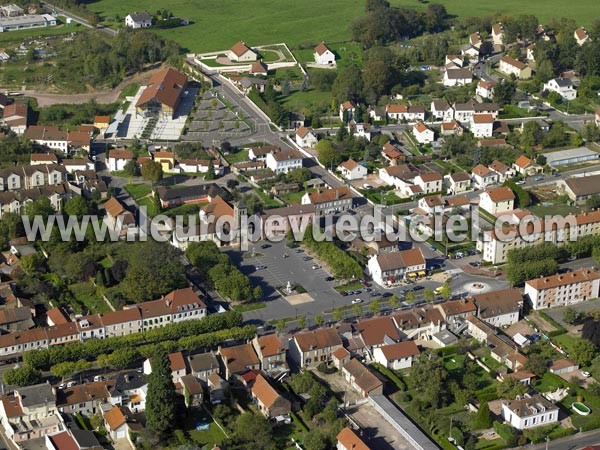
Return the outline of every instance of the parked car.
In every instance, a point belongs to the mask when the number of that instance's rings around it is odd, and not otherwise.
[[[96,375],[98,376],[94,376],[93,381],[96,382],[103,381],[104,377],[101,375]]]
[[[312,257],[308,256],[304,256],[303,259],[305,261],[309,261],[313,259]]]
[[[313,264],[311,268],[314,270],[316,270],[320,268],[320,266],[316,264]]]
[[[326,281],[330,282],[335,280],[335,278],[331,276],[329,276],[325,278],[325,282]]]
[[[367,189],[366,190],[372,189],[372,186],[370,184],[366,183],[363,184],[363,189]]]
[[[67,384],[63,382],[64,383],[59,384],[57,388],[57,389],[62,390],[66,388],[67,386]]]
[[[543,181],[544,179],[544,177],[542,176],[538,176],[534,178],[534,181]]]
[[[304,250],[302,249],[296,249],[294,252],[298,254],[303,253],[304,253]]]
[[[67,383],[67,387],[69,388],[74,386],[78,384],[76,381],[71,381]]]
[[[271,245],[269,244],[264,244],[259,248],[263,249],[266,249],[271,247]]]
[[[419,291],[424,289],[425,288],[421,285],[417,285],[412,288],[412,291]]]
[[[581,371],[581,374],[586,378],[588,378],[592,375],[589,372],[585,371]]]
[[[358,304],[362,303],[362,299],[358,298],[357,298],[353,300],[352,303],[353,304]]]
[[[385,292],[381,294],[382,299],[383,298],[387,298],[392,296],[393,294],[389,292]]]
[[[367,281],[362,281],[361,284],[366,287],[370,287],[371,285],[371,283]]]
[[[346,291],[343,291],[339,293],[343,296],[347,296],[350,294]]]
[[[255,270],[260,271],[258,270],[263,270],[267,269],[267,266],[263,265],[257,265],[256,267],[255,265]]]
[[[371,297],[376,297],[380,296],[380,293],[376,291],[371,292]]]
[[[479,262],[475,262],[477,261],[473,262],[469,262],[469,265],[472,267],[477,268],[482,266],[483,265]]]
[[[527,182],[524,180],[520,180],[515,183],[518,185],[523,185]]]

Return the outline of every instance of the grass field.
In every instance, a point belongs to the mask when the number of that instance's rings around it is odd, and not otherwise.
[[[89,9],[98,13],[104,18],[124,17],[132,11],[146,10],[152,12],[166,7],[178,16],[186,17],[191,21],[190,25],[172,29],[158,30],[159,34],[177,41],[187,50],[195,52],[204,52],[230,48],[237,40],[243,40],[250,45],[263,45],[285,41],[292,49],[304,44],[315,44],[323,40],[331,44],[350,40],[349,24],[364,13],[364,1],[346,0],[333,0],[326,2],[311,0],[300,2],[289,0],[246,0],[242,6],[236,0],[173,0],[169,2],[162,0],[132,0],[125,2],[118,0],[100,0],[86,4]],[[461,16],[481,16],[496,13],[535,14],[542,23],[547,23],[551,18],[570,17],[582,25],[589,25],[600,11],[597,0],[584,0],[568,3],[557,0],[494,0],[487,2],[472,0],[441,0],[450,14]],[[427,7],[428,2],[420,3],[416,0],[391,0],[391,5],[423,9]]]

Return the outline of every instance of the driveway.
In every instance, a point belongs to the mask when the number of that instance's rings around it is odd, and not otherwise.
[[[347,410],[348,415],[360,426],[363,433],[368,439],[369,448],[375,450],[412,450],[414,447],[406,441],[402,435],[393,427],[375,410],[371,404],[367,402],[356,407],[351,408]]]

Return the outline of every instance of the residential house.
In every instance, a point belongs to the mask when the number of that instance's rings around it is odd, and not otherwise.
[[[470,69],[466,68],[456,68],[454,69],[447,69],[444,74],[443,81],[443,85],[447,87],[460,86],[464,86],[470,84],[473,80],[473,75]]]
[[[452,173],[444,176],[444,181],[446,185],[448,194],[453,195],[459,194],[465,192],[471,188],[471,178],[468,173],[464,172],[458,172],[456,173]]]
[[[250,390],[251,396],[253,401],[261,413],[268,419],[273,419],[279,416],[289,416],[291,409],[291,402],[280,394],[269,382],[262,374],[258,374]]]
[[[128,14],[125,19],[125,23],[126,27],[134,29],[146,28],[152,26],[152,17],[149,13],[144,11],[145,12],[138,13],[136,12]]]
[[[104,327],[106,337],[114,337],[125,336],[134,333],[140,332],[143,330],[142,317],[140,310],[137,308],[131,308],[127,309],[119,310],[102,314],[102,323]]]
[[[207,352],[205,353],[189,355],[188,358],[188,362],[192,375],[205,384],[207,384],[209,376],[213,374],[218,374],[220,371],[220,365],[216,355],[212,352]]]
[[[349,188],[344,186],[323,191],[318,190],[314,192],[308,192],[304,194],[301,201],[302,205],[314,205],[316,217],[345,211],[353,208],[354,196]]]
[[[311,128],[300,126],[296,131],[295,140],[297,145],[301,147],[308,148],[313,148],[318,141],[317,137]]]
[[[584,176],[580,176],[559,180],[557,183],[557,191],[566,194],[571,201],[579,205],[583,205],[589,199],[597,195],[600,195],[600,175],[586,175]]]
[[[365,166],[358,163],[352,159],[350,159],[338,165],[337,171],[341,172],[342,177],[350,181],[354,180],[363,179],[367,174],[367,169]]]
[[[380,122],[385,120],[387,116],[385,109],[386,108],[374,106],[370,106],[367,110],[368,117],[374,122]]]
[[[61,416],[56,406],[56,397],[51,385],[48,382],[24,387],[18,387],[11,393],[3,395],[0,400],[0,422],[3,427],[5,436],[9,438],[15,446],[19,447],[32,440],[42,438],[49,434],[53,434],[64,430],[65,426]]]
[[[578,27],[574,32],[574,37],[578,45],[581,46],[587,42],[591,40],[591,39],[588,32],[586,31],[584,27]]]
[[[434,139],[434,132],[429,128],[422,122],[417,122],[412,128],[412,133],[419,144],[430,144]]]
[[[152,156],[153,156],[153,160],[161,165],[163,172],[171,172],[175,165],[175,156],[173,152],[169,151],[155,151]]]
[[[188,77],[183,73],[174,69],[169,67],[154,74],[150,79],[147,86],[139,97],[135,105],[136,109],[136,113],[146,116],[155,116],[171,118],[175,118],[177,109],[179,105],[181,96],[186,92],[188,81]]]
[[[498,182],[498,174],[492,170],[481,164],[479,164],[473,168],[471,172],[471,176],[475,187],[478,189],[485,189],[488,185],[494,184]]]
[[[569,373],[573,372],[579,369],[579,365],[568,359],[559,359],[551,362],[548,367],[548,371],[553,374],[558,375],[565,375]]]
[[[352,120],[348,125],[348,131],[354,138],[358,139],[362,138],[370,142],[373,136],[379,133],[379,128],[371,125],[367,123],[356,123]]]
[[[497,23],[492,25],[492,30],[491,34],[493,45],[498,46],[500,46],[504,44],[504,27],[501,23]]]
[[[133,152],[129,150],[123,149],[113,149],[108,152],[107,166],[110,171],[123,171],[125,166],[129,161],[133,159]]]
[[[518,322],[523,308],[523,295],[520,290],[511,288],[490,292],[472,295],[471,299],[477,308],[477,317],[491,325],[499,328],[511,325]]]
[[[199,407],[202,405],[203,387],[195,376],[190,374],[182,376],[178,380],[182,387],[187,408]]]
[[[225,377],[228,381],[235,375],[240,375],[250,369],[260,369],[260,361],[251,343],[228,347],[220,347],[219,352],[225,368]]]
[[[524,176],[530,176],[542,172],[543,168],[540,166],[533,160],[529,158],[524,155],[522,155],[517,158],[513,164],[513,168],[514,168],[516,172]]]
[[[184,358],[181,352],[176,352],[168,354],[172,378],[174,384],[179,382],[179,379],[187,374],[187,366]],[[152,365],[151,358],[147,358],[143,364],[143,373],[149,376],[152,372]]]
[[[419,199],[417,205],[419,210],[423,211],[427,215],[432,215],[443,214],[444,210],[444,201],[441,196],[438,194],[436,195],[425,196]]]
[[[111,197],[103,204],[106,214],[105,220],[112,229],[118,232],[123,239],[127,234],[127,230],[136,226],[135,218],[132,213],[125,208],[115,197]]]
[[[462,136],[464,130],[460,124],[456,120],[452,119],[452,120],[445,122],[441,123],[440,129],[442,136]]]
[[[394,166],[406,159],[406,155],[395,146],[388,141],[383,147],[381,153],[382,157],[392,166]]]
[[[494,119],[491,114],[474,114],[471,118],[470,126],[470,130],[476,138],[487,138],[493,136],[493,131]]]
[[[68,317],[64,311],[59,307],[55,307],[47,311],[46,315],[46,319],[48,326],[53,326],[63,324],[71,322]]]
[[[416,105],[412,106],[401,104],[390,104],[386,106],[386,114],[389,119],[398,121],[402,120],[407,121],[414,121],[419,120],[423,121],[425,118],[425,108],[421,105]]]
[[[480,208],[493,215],[495,215],[514,210],[515,195],[509,187],[502,186],[487,190],[479,195],[479,204]]]
[[[58,157],[53,153],[32,153],[30,157],[30,165],[37,165],[54,164],[58,164]]]
[[[288,173],[296,169],[302,168],[302,155],[295,150],[284,150],[274,153],[268,153],[266,156],[266,166],[275,173]]]
[[[570,78],[554,78],[543,84],[543,91],[552,92],[559,94],[563,100],[568,101],[574,100],[577,96],[577,92]]]
[[[494,90],[497,85],[497,82],[492,80],[488,81],[484,80],[479,80],[476,90],[476,95],[484,99],[493,99],[494,94]]]
[[[339,109],[339,114],[340,120],[344,122],[348,122],[354,119],[355,112],[357,107],[352,101],[347,101],[340,104]]]
[[[108,128],[111,122],[110,116],[95,116],[94,118],[94,122],[93,124],[94,128],[98,129],[102,131]]]
[[[113,385],[108,387],[110,395],[109,402],[115,406],[123,406],[128,407],[133,413],[142,412],[145,410],[147,391],[147,375],[136,371],[119,372],[116,378]]]
[[[461,55],[464,57],[469,59],[469,61],[473,63],[479,60],[481,52],[480,49],[469,44],[468,44],[462,48],[461,49]]]
[[[473,32],[469,37],[469,45],[470,45],[478,49],[482,46],[483,42],[481,36],[479,32]]]
[[[34,126],[32,125],[27,128],[24,133],[25,138],[41,146],[47,147],[53,150],[59,151],[65,154],[69,152],[69,132],[60,130],[57,126]]]
[[[340,431],[337,436],[337,443],[336,450],[369,450],[370,448],[351,428],[346,427]]]
[[[28,106],[25,104],[16,102],[6,106],[3,110],[3,117],[2,122],[12,131],[18,135],[22,135],[26,131],[28,124]]]
[[[208,378],[208,385],[210,402],[214,405],[219,404],[225,401],[226,395],[229,388],[228,382],[223,379],[218,373],[211,373]]]
[[[374,360],[378,363],[386,367],[395,371],[410,368],[414,360],[419,357],[420,352],[415,342],[411,340],[381,346],[374,349]]]
[[[335,329],[331,328],[318,328],[318,329],[297,333],[289,340],[288,357],[296,363],[299,367],[315,366],[322,362],[327,363],[331,360],[332,353],[343,346],[339,335]]]
[[[448,102],[441,100],[433,100],[431,103],[431,113],[434,118],[446,122],[452,120],[454,116],[454,111],[452,107]]]
[[[262,370],[268,373],[273,372],[279,372],[287,370],[286,357],[286,350],[284,344],[276,333],[261,336],[257,336],[253,339],[252,344],[260,361]]]
[[[359,320],[355,327],[356,331],[365,351],[368,353],[371,359],[373,358],[373,351],[375,348],[394,343],[400,341],[400,335],[392,319],[388,316],[376,317],[363,320]]]
[[[469,122],[471,118],[475,113],[475,107],[474,109],[475,102],[471,101],[465,103],[456,103],[453,105],[454,115],[454,119],[462,123]]]
[[[453,64],[457,66],[458,67],[463,67],[465,63],[464,56],[462,55],[446,55],[444,65]]]
[[[498,174],[498,178],[497,183],[503,183],[508,180],[515,176],[515,171],[507,165],[502,162],[498,160],[495,160],[487,167],[491,170]]]
[[[502,403],[502,415],[505,421],[517,429],[522,430],[533,428],[539,426],[545,426],[558,423],[559,408],[540,394],[536,394],[532,396],[526,394],[524,398],[518,398],[514,400],[508,401]]]
[[[331,50],[325,43],[326,42],[322,42],[316,46],[313,53],[314,59],[316,64],[334,66],[336,65],[336,59],[335,55]]]
[[[528,65],[509,56],[505,55],[500,59],[499,66],[499,71],[507,75],[514,75],[518,79],[527,79],[531,78],[532,74],[532,70]]]
[[[262,76],[266,77],[268,74],[268,66],[264,63],[261,61],[256,61],[252,63],[252,64],[249,71],[249,74],[257,76]]]
[[[526,281],[524,293],[527,297],[534,310],[571,305],[591,299],[600,297],[600,275],[595,271],[583,268],[578,270],[561,274],[557,274]]]
[[[367,265],[368,271],[374,281],[380,285],[392,285],[407,277],[413,278],[420,274],[425,274],[426,264],[425,259],[419,248],[406,250],[401,251],[381,254],[370,258]]]
[[[446,322],[450,324],[462,319],[466,319],[468,316],[476,314],[477,308],[473,302],[467,299],[464,298],[456,300],[452,300],[434,305],[440,312]]]
[[[431,194],[441,192],[442,188],[442,184],[443,180],[441,175],[437,172],[424,172],[426,173],[421,173],[416,176],[413,181],[415,185],[419,187],[421,192],[425,194]]]
[[[97,381],[93,382],[88,382],[59,390],[56,391],[56,406],[61,413],[70,414],[81,414],[85,416],[90,416],[101,413],[102,409],[101,406],[109,400],[110,394],[107,387],[107,383],[103,381]]]
[[[81,171],[94,170],[94,163],[86,158],[77,158],[75,159],[65,159],[61,161],[62,164],[68,173],[72,174],[76,171]]]
[[[242,41],[237,41],[227,53],[229,59],[234,62],[250,62],[257,61],[258,57],[257,53],[250,48]]]
[[[123,439],[128,439],[129,434],[129,430],[126,418],[120,406],[114,406],[104,413],[103,417],[106,428],[110,436],[113,441],[117,441]]]
[[[363,397],[367,397],[370,395],[381,395],[383,392],[383,383],[364,365],[358,360],[353,358],[342,367],[341,374],[349,385]]]
[[[263,238],[270,236],[284,235],[291,229],[296,229],[303,233],[309,224],[313,223],[315,216],[315,209],[313,205],[299,205],[295,204],[288,207],[276,208],[265,210],[259,215],[260,225],[260,229],[263,234]]]
[[[403,340],[416,339],[429,339],[435,334],[445,329],[446,325],[444,318],[438,309],[427,307],[415,307],[409,310],[397,311],[391,315],[403,339]]]

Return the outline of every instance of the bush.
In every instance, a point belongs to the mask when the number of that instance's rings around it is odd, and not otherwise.
[[[335,367],[331,367],[326,364],[325,362],[321,362],[317,367],[317,369],[320,373],[327,374],[331,374],[335,372],[336,372],[337,369]]]
[[[501,437],[507,441],[514,439],[516,435],[516,430],[510,426],[508,425],[502,424],[498,421],[494,421],[493,423],[493,427],[497,434]]]

